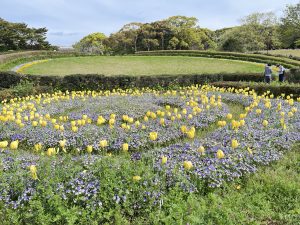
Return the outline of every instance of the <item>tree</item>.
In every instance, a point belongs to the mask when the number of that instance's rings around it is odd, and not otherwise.
[[[292,48],[296,47],[296,42],[300,37],[300,1],[298,4],[294,5],[288,5],[285,10],[284,15],[281,19],[280,34],[281,32],[281,40],[285,48]]]
[[[80,52],[91,53],[102,54],[102,55],[107,52],[108,48],[104,43],[104,42],[107,37],[102,33],[93,33],[88,35],[83,38],[78,42],[73,45],[74,49]]]
[[[30,28],[24,23],[12,23],[0,18],[0,51],[15,50],[35,49],[37,50],[54,48],[46,41],[46,37],[47,29],[45,28]]]
[[[168,45],[169,49],[176,50],[177,47],[180,42],[178,39],[179,38],[173,37],[169,42],[169,47]]]
[[[129,39],[130,40],[133,42],[134,48],[134,52],[138,51],[137,50],[137,43],[138,37],[141,31],[140,30],[142,23],[133,22],[125,25],[123,27],[119,32],[124,33],[125,36],[127,40],[127,43]]]
[[[274,13],[270,12],[271,13],[254,13],[246,17],[241,20],[242,24],[241,26],[236,27],[229,29],[224,29],[219,37],[219,42],[221,50],[232,51],[240,51],[242,52],[247,51],[268,50],[272,49],[277,48],[281,45],[279,38],[278,26],[278,22],[277,18]]]
[[[295,41],[295,46],[299,48],[300,46],[300,39],[299,39]]]
[[[279,25],[277,16],[272,12],[267,12],[269,13],[255,13],[251,14],[243,19],[242,20],[243,23],[242,28],[244,28],[246,33],[247,32],[251,34],[251,39],[249,39],[249,43],[250,42],[253,37],[257,42],[261,42],[260,46],[263,46],[263,49],[269,50],[274,48],[278,48],[280,45],[279,34],[278,29]],[[256,49],[259,50],[261,49]]]

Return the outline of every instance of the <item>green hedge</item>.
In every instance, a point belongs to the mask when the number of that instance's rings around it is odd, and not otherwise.
[[[200,57],[213,58],[226,59],[246,61],[261,63],[270,63],[274,65],[277,64],[281,64],[287,68],[300,68],[300,63],[299,61],[280,57],[263,55],[253,54],[249,54],[230,52],[205,51],[182,50],[163,50],[159,51],[145,51],[137,52],[136,55],[147,56],[183,56]]]
[[[272,56],[283,58],[286,58],[294,60],[300,61],[300,57],[298,56],[291,55],[287,56],[289,55],[278,54],[274,54],[263,52],[253,52],[253,54],[257,54],[261,55]]]
[[[270,91],[272,93],[276,96],[280,96],[282,93],[289,94],[293,94],[295,98],[300,97],[300,84],[292,84],[286,83],[280,84],[278,83],[268,84],[261,82],[257,83],[251,82],[226,82],[223,81],[219,82],[214,82],[210,84],[217,87],[227,88],[231,88],[233,87],[239,89],[249,88],[255,90],[258,94],[262,94],[266,92],[266,91]]]
[[[7,71],[14,67],[15,66],[25,63],[43,59],[59,58],[64,57],[69,57],[90,56],[95,56],[95,54],[93,54],[85,53],[87,54],[70,51],[29,51],[27,52],[14,53],[10,54],[0,55],[0,70],[3,71]]]
[[[181,75],[163,75],[141,76],[130,76],[126,75],[112,76],[108,76],[93,74],[87,75],[77,74],[79,75],[56,76],[47,76],[23,75],[12,72],[0,72],[0,88],[8,88],[16,85],[21,81],[29,81],[42,86],[49,86],[55,89],[66,90],[74,90],[93,89],[91,90],[105,89],[135,87],[153,87],[158,86],[165,87],[177,85],[180,86],[185,86],[195,84],[201,84],[219,81],[254,81],[256,82],[263,81],[264,78],[262,74],[207,74]]]

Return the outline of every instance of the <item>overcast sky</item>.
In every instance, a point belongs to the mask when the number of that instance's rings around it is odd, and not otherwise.
[[[11,22],[24,22],[33,27],[48,27],[48,40],[51,44],[63,46],[70,46],[87,34],[94,32],[102,32],[108,35],[119,30],[125,24],[131,22],[150,22],[163,19],[175,15],[194,16],[198,18],[200,27],[204,27],[212,29],[216,29],[238,25],[240,18],[254,12],[264,12],[273,11],[280,16],[287,4],[296,4],[300,0],[249,0],[245,1],[239,0],[141,0],[0,0],[0,17]]]

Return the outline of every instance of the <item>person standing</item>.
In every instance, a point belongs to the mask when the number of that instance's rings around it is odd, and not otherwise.
[[[279,68],[278,74],[279,76],[279,82],[283,82],[284,81],[285,69],[282,65],[278,64],[277,63],[277,68]]]
[[[266,65],[265,68],[265,73],[264,71],[265,77],[265,82],[269,84],[271,81],[272,73],[271,64],[270,63]]]

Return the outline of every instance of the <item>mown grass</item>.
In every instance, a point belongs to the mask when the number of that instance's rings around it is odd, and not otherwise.
[[[37,75],[55,75],[84,74],[102,74],[110,76],[117,75],[147,75],[168,74],[172,74],[176,75],[181,74],[204,74],[227,73],[233,73],[238,72],[245,73],[258,73],[263,71],[263,65],[255,63],[238,61],[203,58],[196,57],[172,56],[94,56],[92,57],[73,57],[54,59],[44,63],[34,65],[24,70],[23,73]]]
[[[267,52],[268,51],[262,51],[262,53],[267,53],[273,55],[274,55],[291,56],[289,55],[293,56],[300,57],[300,49],[279,49],[277,50],[271,50]]]
[[[300,218],[300,164],[299,166],[300,159],[299,144],[280,161],[267,167],[262,167],[258,173],[229,184],[222,188],[209,193],[205,195],[187,194],[175,189],[169,192],[164,198],[164,204],[161,210],[151,213],[148,218],[140,218],[135,221],[136,224],[143,223],[149,224],[149,218],[154,224],[245,224],[294,225],[299,224]]]

